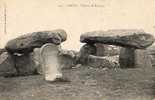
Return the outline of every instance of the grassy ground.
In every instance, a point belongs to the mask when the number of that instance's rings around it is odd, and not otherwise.
[[[65,76],[71,80],[71,82],[63,83],[64,82],[58,83],[52,83],[52,84],[45,81],[44,81],[42,77],[38,75],[34,76],[19,77],[11,78],[6,78],[0,77],[0,100],[153,100],[154,97],[155,99],[155,67],[153,68],[143,69],[139,68],[131,69],[105,69],[93,68],[81,66],[82,67],[72,69],[64,70],[63,72]]]

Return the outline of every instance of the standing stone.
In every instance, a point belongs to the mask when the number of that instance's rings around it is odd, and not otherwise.
[[[137,50],[130,48],[121,48],[119,59],[120,67],[123,68],[138,68],[136,67],[147,68],[152,67],[151,60],[151,59],[147,51],[148,50],[144,50],[138,49]]]
[[[97,43],[95,44],[96,48],[96,56],[105,56],[105,48],[106,50],[105,44]]]
[[[12,55],[13,60],[14,58],[15,67],[19,76],[24,76],[22,75],[26,76],[24,75],[30,75],[37,74],[36,67],[37,69],[37,67],[33,58],[33,54],[31,53],[29,54],[22,55],[16,54],[17,55]]]
[[[40,55],[41,57],[40,52],[40,48],[35,48],[33,51],[33,59],[35,63],[37,72],[38,74],[42,74],[43,73],[41,65],[41,59]]]
[[[5,52],[3,52],[0,56],[0,76],[9,76],[10,75],[17,74],[15,67],[14,67],[15,65],[14,61],[12,57],[9,53]]]
[[[120,67],[123,68],[134,68],[135,66],[134,67],[135,63],[135,49],[133,48],[121,48],[119,58]]]
[[[61,66],[59,62],[59,54],[58,56],[59,52],[59,47],[57,45],[49,43],[46,44],[41,47],[41,53],[40,51],[41,55],[41,64],[43,69],[43,73],[45,80],[49,81],[53,81],[58,78],[61,78],[62,76],[61,68],[60,68]]]
[[[152,67],[153,66],[155,66],[155,45],[153,45],[149,47],[148,46],[147,51],[148,53],[151,58]]]
[[[8,42],[5,47],[8,52],[13,53],[19,53],[23,54],[32,52],[34,48],[38,48],[47,43],[53,43],[57,45],[61,43],[66,40],[67,36],[66,32],[64,30],[60,29],[59,30],[47,31],[34,32],[32,33],[26,34],[12,40],[8,41]]]
[[[80,55],[79,60],[80,63],[85,65],[86,64],[88,63],[88,56],[91,55],[95,55],[96,53],[96,46],[93,44],[85,44],[85,46],[84,44],[80,50],[80,54],[79,57]]]
[[[139,49],[135,50],[135,67],[147,68],[151,68],[152,66],[151,59],[149,55],[147,50],[137,50]]]

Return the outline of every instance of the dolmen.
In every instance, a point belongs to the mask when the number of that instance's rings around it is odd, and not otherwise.
[[[148,56],[147,52],[145,49],[150,46],[154,43],[154,38],[151,34],[147,33],[142,30],[136,30],[132,29],[128,30],[124,29],[122,30],[117,30],[99,31],[87,32],[81,35],[80,40],[80,42],[85,43],[83,47],[82,46],[80,53],[81,51],[81,58],[85,58],[85,59],[89,56],[87,55],[92,55],[96,53],[96,49],[97,49],[95,45],[99,43],[99,44],[112,45],[113,45],[121,47],[119,55],[119,63],[121,68],[125,68],[142,67],[151,66],[151,62],[149,57]],[[90,52],[87,52],[88,51]],[[88,53],[85,53],[86,52]]]
[[[10,58],[12,62],[11,62],[13,66],[16,70],[17,75],[21,76],[22,75],[42,74],[46,77],[44,78],[48,80],[53,80],[59,76],[61,77],[62,75],[60,74],[62,74],[60,70],[59,65],[57,60],[59,60],[58,57],[60,44],[66,40],[67,39],[67,35],[65,31],[61,29],[56,29],[58,30],[46,31],[42,31],[30,33],[25,34],[18,37],[7,42],[5,49],[9,55]],[[52,72],[52,74],[48,74],[51,72]],[[53,70],[54,72],[50,71]]]

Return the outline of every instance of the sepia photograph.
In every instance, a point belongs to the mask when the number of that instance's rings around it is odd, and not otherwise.
[[[155,100],[155,0],[0,0],[0,100]]]

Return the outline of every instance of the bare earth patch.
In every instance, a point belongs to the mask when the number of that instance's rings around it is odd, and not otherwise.
[[[72,69],[68,69],[63,71],[64,75],[72,81],[70,82],[49,83],[43,80],[42,76],[38,75],[34,76],[18,77],[10,78],[6,78],[0,77],[0,100],[153,100],[153,99],[155,95],[155,67],[153,68],[143,69],[139,68],[131,69],[118,69],[120,68],[113,69],[93,68],[84,66],[80,66],[82,67]]]

